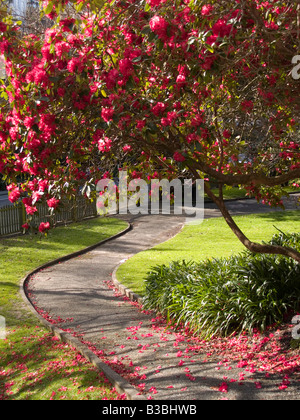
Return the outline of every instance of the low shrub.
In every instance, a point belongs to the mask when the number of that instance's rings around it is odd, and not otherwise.
[[[144,301],[146,309],[154,310],[165,316],[174,324],[188,326],[194,331],[205,338],[218,335],[227,336],[234,332],[253,331],[253,329],[264,330],[270,325],[283,322],[285,316],[291,311],[298,311],[300,302],[300,264],[291,259],[279,256],[256,254],[246,251],[238,255],[223,259],[208,260],[200,263],[183,261],[155,267],[148,274],[146,280],[146,293]],[[300,234],[288,234],[281,233],[274,236],[270,243],[276,245],[290,246],[300,250]]]

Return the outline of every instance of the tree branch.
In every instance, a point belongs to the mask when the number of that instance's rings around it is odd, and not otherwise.
[[[242,231],[238,226],[232,217],[227,208],[222,197],[216,197],[212,192],[207,183],[205,185],[205,192],[215,203],[218,207],[222,214],[226,222],[230,228],[240,241],[247,249],[253,253],[267,254],[276,255],[282,255],[286,257],[289,257],[300,263],[300,253],[293,248],[285,247],[263,244],[256,243],[251,241]]]

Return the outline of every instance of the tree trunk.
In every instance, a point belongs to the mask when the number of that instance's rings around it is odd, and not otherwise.
[[[206,184],[205,189],[206,194],[213,200],[218,207],[222,214],[225,220],[233,232],[238,238],[243,245],[250,251],[254,253],[268,254],[277,255],[281,255],[292,258],[300,264],[300,253],[293,248],[261,244],[250,241],[237,225],[227,209],[223,199],[221,196],[219,198],[215,196]]]

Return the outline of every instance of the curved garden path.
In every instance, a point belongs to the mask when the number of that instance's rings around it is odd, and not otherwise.
[[[27,285],[27,296],[35,307],[46,319],[59,328],[80,335],[80,339],[114,370],[123,375],[124,380],[133,383],[137,391],[144,391],[144,397],[163,400],[220,399],[224,397],[231,399],[299,399],[300,379],[291,379],[288,387],[283,391],[280,387],[284,382],[283,373],[269,376],[259,369],[248,369],[241,365],[227,363],[225,358],[207,357],[207,352],[199,351],[201,344],[171,330],[167,330],[154,315],[145,313],[139,307],[126,299],[114,289],[111,280],[113,271],[120,262],[143,250],[165,241],[179,232],[183,225],[184,219],[180,217],[159,215],[138,217],[127,220],[132,223],[132,229],[122,236],[112,240],[83,255],[44,269],[31,277]],[[234,213],[241,214],[261,211],[252,199],[229,203]],[[207,206],[206,217],[219,216],[212,206]]]

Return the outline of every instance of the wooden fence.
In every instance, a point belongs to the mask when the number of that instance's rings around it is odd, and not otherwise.
[[[38,229],[40,223],[49,221],[53,224],[67,223],[72,222],[80,221],[90,217],[96,217],[97,215],[96,203],[89,202],[82,197],[80,197],[75,200],[70,202],[68,201],[64,201],[60,209],[52,216],[50,214],[49,207],[45,204],[37,204],[38,214],[34,215],[31,224]],[[22,225],[26,223],[27,219],[24,204],[20,203],[13,206],[7,206],[0,208],[0,236],[15,234],[22,232]]]

